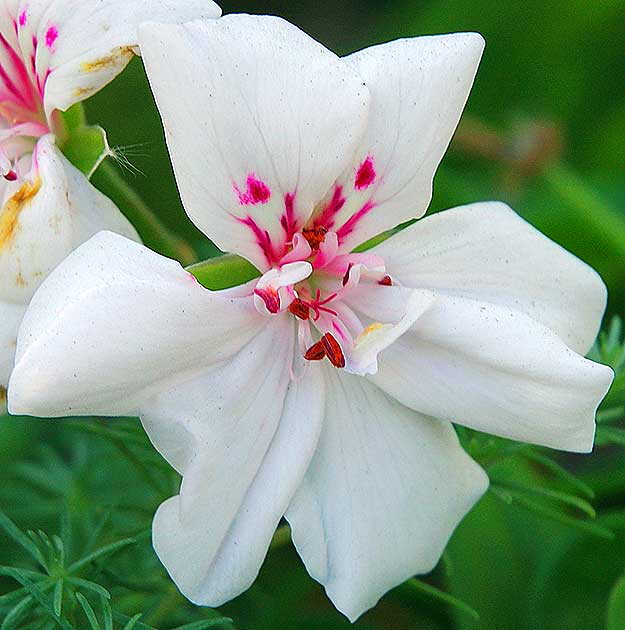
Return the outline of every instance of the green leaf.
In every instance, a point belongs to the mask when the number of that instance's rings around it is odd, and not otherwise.
[[[499,488],[496,486],[491,486],[490,490],[492,494],[508,505],[515,503],[529,510],[574,528],[608,540],[614,540],[614,533],[608,529],[602,526],[582,519],[571,517],[558,510],[553,509],[529,499],[522,493],[514,493],[508,489]]]
[[[105,588],[98,584],[86,579],[71,576],[66,578],[67,582],[84,589],[89,590],[100,596],[106,599],[110,599],[111,595],[109,591]]]
[[[106,556],[114,553],[123,548],[135,543],[136,542],[134,538],[126,538],[102,547],[98,549],[72,564],[68,569],[68,573],[74,573],[81,569],[89,563]]]
[[[554,490],[540,486],[529,486],[521,483],[510,481],[506,481],[495,484],[510,494],[513,498],[517,497],[519,493],[542,496],[565,504],[576,508],[587,515],[591,518],[596,518],[596,513],[593,507],[586,501],[574,495]]]
[[[49,614],[58,626],[66,630],[72,630],[71,625],[64,619],[55,613],[53,608],[45,597],[43,591],[25,575],[25,572],[11,567],[0,567],[0,573],[13,578],[25,587],[33,598],[38,602],[45,612]]]
[[[207,628],[211,628],[227,626],[232,627],[233,625],[233,620],[229,618],[219,618],[217,619],[200,621],[191,623],[176,627],[172,630],[204,630]]]
[[[590,499],[594,498],[595,494],[592,488],[587,484],[563,467],[553,459],[533,449],[529,449],[523,453],[523,456],[540,465],[557,477],[574,487]]]
[[[87,599],[80,593],[76,592],[75,596],[82,608],[89,623],[92,630],[101,630],[101,627],[98,621],[95,613],[93,609]]]
[[[623,575],[614,585],[610,593],[607,609],[607,617],[606,630],[622,630],[625,626],[625,575]]]
[[[114,611],[113,614],[115,620],[121,623],[125,623],[129,624],[132,622],[131,628],[138,630],[158,630],[152,626],[151,626],[140,621],[139,620],[142,615],[138,614],[131,618],[121,613]]]
[[[408,593],[421,593],[454,608],[470,617],[475,621],[479,621],[480,617],[477,611],[461,600],[419,579],[414,578],[405,582],[398,588]]]
[[[213,258],[190,266],[186,268],[203,286],[211,290],[220,290],[237,286],[260,276],[260,272],[249,262],[245,259],[233,254],[228,254],[219,257]]]
[[[112,610],[109,602],[106,597],[101,597],[101,604],[104,623],[104,630],[113,630],[113,621]]]
[[[8,612],[0,627],[3,630],[12,630],[19,627],[17,624],[33,604],[34,602],[33,598],[29,595],[23,599]]]
[[[123,629],[124,630],[133,630],[139,621],[141,617],[141,613],[138,613],[127,622]]]
[[[41,567],[47,570],[47,563],[40,550],[11,520],[11,519],[0,510],[0,527],[16,542],[23,548],[39,563]]]
[[[62,577],[56,581],[54,589],[53,602],[53,607],[54,611],[57,616],[61,616],[62,610],[63,593],[64,583]]]

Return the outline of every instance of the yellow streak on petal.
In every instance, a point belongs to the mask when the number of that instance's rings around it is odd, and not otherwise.
[[[372,333],[379,330],[384,328],[385,326],[383,323],[375,322],[364,329],[358,336],[355,341],[355,345],[360,343],[368,336]]]
[[[25,203],[37,194],[41,186],[41,181],[38,177],[35,181],[25,181],[15,194],[6,201],[0,215],[0,251],[9,246],[13,239],[19,222],[19,216],[23,209]]]
[[[129,60],[134,54],[133,50],[131,46],[123,46],[115,49],[109,54],[93,61],[81,63],[81,68],[84,72],[91,73],[105,69],[110,66],[116,66],[128,62]]]

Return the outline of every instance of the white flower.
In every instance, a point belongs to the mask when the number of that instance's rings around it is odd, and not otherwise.
[[[473,80],[484,43],[478,34],[461,34],[396,41],[340,59],[284,21],[268,17],[230,16],[212,23],[143,27],[139,41],[163,119],[180,189],[189,215],[222,249],[243,255],[262,269],[263,277],[236,289],[214,292],[204,289],[179,265],[119,236],[103,232],[78,249],[49,277],[33,300],[20,332],[17,363],[8,394],[12,412],[56,416],[86,414],[139,415],[156,447],[184,477],[180,493],[160,506],[154,521],[154,548],[183,593],[196,603],[218,605],[244,591],[256,577],[279,519],[286,514],[296,547],[311,575],[324,585],[334,604],[352,620],[374,604],[383,593],[412,575],[432,570],[456,525],[487,488],[487,475],[460,448],[451,421],[514,439],[580,452],[592,449],[595,409],[611,382],[611,370],[582,358],[596,335],[605,304],[605,287],[593,271],[498,203],[475,204],[426,218],[365,253],[351,253],[355,245],[426,210],[430,198],[433,174],[453,133]]]
[[[12,367],[18,326],[30,298],[43,279],[71,250],[101,229],[108,229],[137,239],[136,232],[110,201],[89,184],[88,180],[66,160],[55,145],[55,134],[64,132],[58,113],[87,98],[111,81],[127,64],[137,48],[137,25],[144,20],[182,21],[197,17],[217,17],[221,10],[209,0],[6,0],[0,0],[0,176],[0,252],[0,398],[4,398],[4,390]]]

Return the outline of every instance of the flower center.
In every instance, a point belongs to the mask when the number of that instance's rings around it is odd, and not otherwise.
[[[37,139],[48,133],[50,129],[44,113],[43,100],[43,87],[36,72],[35,63],[37,45],[36,38],[33,39],[33,50],[27,63],[20,49],[13,46],[6,37],[0,34],[1,61],[0,66],[0,174],[10,181],[14,181],[20,177],[20,170],[30,169],[30,164],[19,164],[22,156],[32,153]]]
[[[268,316],[274,316],[282,313],[292,315],[297,323],[300,348],[303,357],[309,361],[319,361],[326,358],[334,367],[343,368],[355,342],[368,330],[349,305],[349,296],[363,280],[370,284],[391,285],[393,280],[385,273],[384,261],[380,257],[364,253],[339,254],[336,233],[329,231],[324,227],[318,225],[298,231],[293,237],[289,250],[274,267],[265,273],[258,282],[254,291],[254,299],[257,310]]]

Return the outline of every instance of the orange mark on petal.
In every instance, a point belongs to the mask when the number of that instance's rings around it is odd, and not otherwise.
[[[41,186],[41,181],[38,177],[34,182],[26,181],[13,196],[8,199],[5,204],[0,215],[0,251],[10,245],[15,235],[19,222],[19,216],[23,209],[25,203],[35,196],[38,192]]]
[[[84,72],[91,73],[112,67],[124,65],[134,56],[134,52],[131,46],[122,46],[115,49],[109,54],[93,61],[81,63],[81,68]]]

